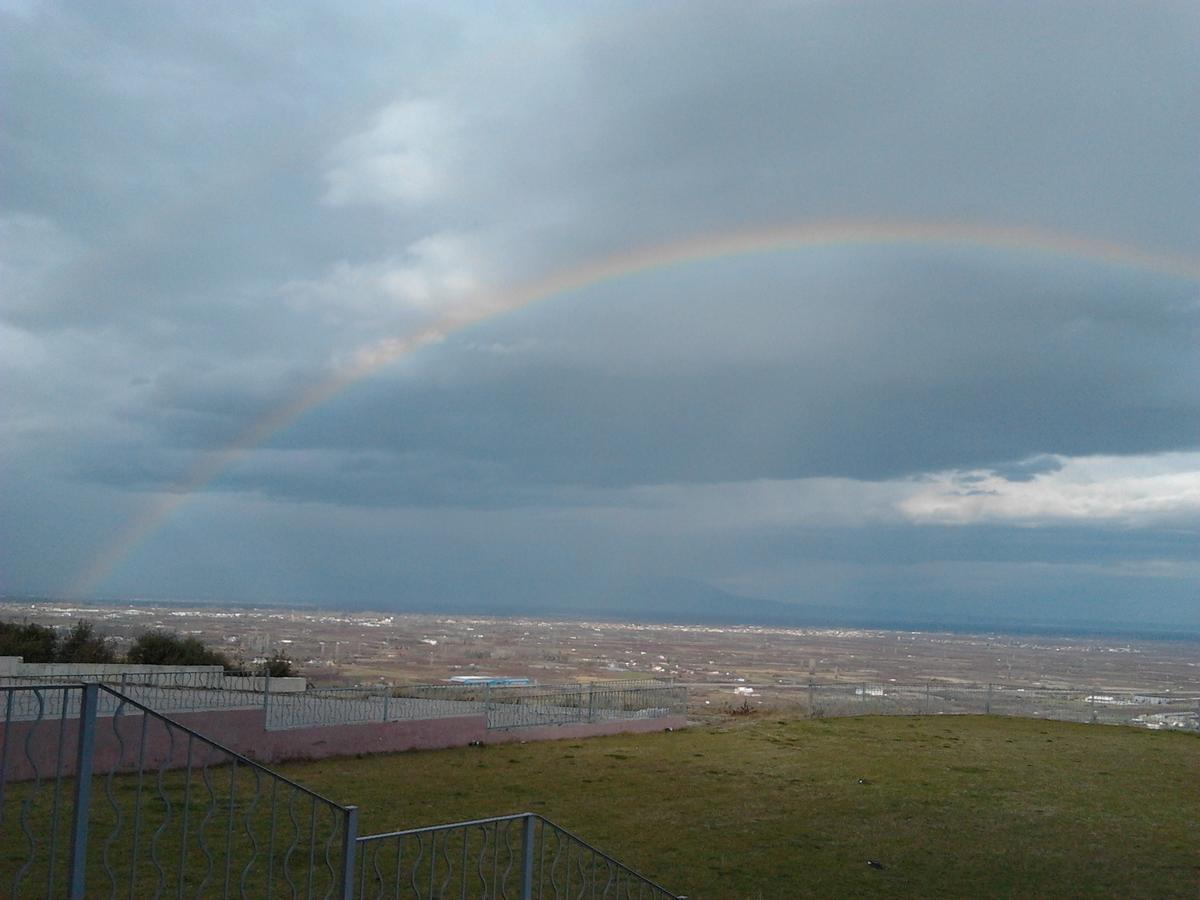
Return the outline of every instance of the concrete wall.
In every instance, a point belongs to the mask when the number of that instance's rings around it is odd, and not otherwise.
[[[0,657],[0,674],[25,677],[48,676],[59,678],[75,675],[86,675],[91,677],[124,673],[152,674],[162,672],[209,673],[207,677],[212,677],[212,673],[222,673],[224,669],[220,665],[210,666],[165,666],[116,663],[108,664],[62,663],[24,663],[20,657]]]
[[[64,678],[79,677],[94,680],[98,677],[111,676],[113,684],[118,684],[121,675],[131,674],[142,675],[168,674],[170,682],[187,682],[192,674],[196,675],[196,684],[219,686],[225,690],[249,692],[263,692],[266,679],[262,676],[246,676],[226,675],[221,665],[189,666],[168,666],[133,664],[27,663],[20,657],[0,657],[0,676],[33,678],[42,677]],[[295,693],[307,690],[306,679],[298,676],[270,678],[270,688],[273,693]]]
[[[222,682],[224,690],[238,691],[263,692],[266,679],[262,676],[244,676],[226,675]],[[304,677],[296,676],[270,678],[270,689],[273,694],[304,692],[307,688],[307,682]]]

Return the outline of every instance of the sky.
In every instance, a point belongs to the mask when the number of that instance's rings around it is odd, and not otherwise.
[[[0,25],[0,591],[10,595],[298,603],[382,609],[556,610],[643,616],[751,618],[763,609],[856,622],[1200,628],[1200,6],[1187,2],[452,3],[54,3],[2,0]]]

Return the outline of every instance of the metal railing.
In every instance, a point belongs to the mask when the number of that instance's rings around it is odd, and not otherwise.
[[[414,898],[479,897],[530,900],[537,898],[680,898],[540,815],[527,813],[366,836],[358,838],[356,889],[361,898]]]
[[[183,896],[328,898],[361,896],[464,897],[676,897],[656,884],[539,815],[525,814],[358,837],[358,809],[340,806],[104,684],[0,685],[0,835],[0,896],[137,897]],[[112,706],[109,716],[100,716],[101,705]]]
[[[69,694],[75,694],[75,717],[82,699],[81,686],[16,687],[0,686],[0,700],[3,704],[4,730],[0,743],[0,836],[0,894],[16,897],[22,889],[42,893],[45,885],[60,886],[74,876],[78,813],[80,805],[76,784],[70,775],[80,752],[77,730],[68,714],[71,706]]]
[[[14,897],[34,893],[47,896],[234,896],[349,897],[353,888],[351,874],[358,810],[340,806],[106,686],[94,684],[0,686],[4,715],[0,744],[0,830],[13,838],[0,846],[0,894]],[[98,718],[101,697],[113,705],[110,717]]]
[[[611,681],[582,684],[566,684],[521,688],[501,687],[492,690],[487,703],[488,727],[496,729],[606,721],[617,719],[647,719],[686,714],[687,690],[667,682],[654,681],[634,682]]]
[[[0,686],[101,683],[138,703],[164,713],[194,712],[218,709],[263,709],[268,730],[374,722],[404,721],[486,714],[488,729],[503,729],[604,721],[616,719],[643,719],[686,714],[687,689],[660,680],[614,681],[517,686],[473,684],[380,686],[341,688],[313,688],[300,692],[272,691],[270,679],[263,680],[264,691],[240,688],[243,678],[230,682],[223,671],[178,670],[114,671],[78,675],[14,676],[0,678]],[[98,714],[108,716],[117,708],[111,694],[101,693]],[[78,716],[78,696],[64,695],[69,717]]]
[[[165,670],[118,670],[94,673],[6,676],[0,679],[0,685],[37,685],[95,683],[104,684],[126,696],[161,712],[186,712],[228,708],[254,708],[263,706],[264,696],[262,691],[230,689],[222,670],[200,671],[193,669]],[[100,715],[110,715],[117,703],[109,694],[100,697]]]
[[[303,692],[272,694],[266,698],[266,727],[272,730],[304,727],[427,719],[480,714],[483,710],[483,703],[454,697],[421,697],[397,696],[389,686],[356,688],[315,688]]]
[[[1200,694],[1115,692],[1098,689],[1029,687],[993,684],[868,682],[813,683],[798,688],[811,717],[887,714],[912,715],[978,714],[1003,715],[1091,723],[1132,725],[1157,729],[1200,730]]]
[[[456,685],[420,685],[311,689],[302,693],[272,694],[267,699],[266,728],[277,729],[358,723],[426,719],[485,714],[489,730],[627,719],[647,719],[686,714],[687,690],[662,681],[611,681],[594,683],[520,686]]]

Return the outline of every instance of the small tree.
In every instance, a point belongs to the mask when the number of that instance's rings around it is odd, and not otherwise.
[[[112,663],[116,661],[116,656],[110,641],[94,633],[94,625],[88,620],[82,619],[77,621],[58,648],[57,656],[58,662],[71,663]]]
[[[58,661],[59,639],[55,629],[31,623],[23,624],[0,622],[0,656],[13,656],[22,657],[25,663],[52,663]]]
[[[258,674],[274,678],[285,677],[291,677],[295,675],[292,662],[282,651],[276,651],[260,666]]]
[[[161,631],[149,631],[142,634],[137,638],[127,654],[127,662],[134,664],[142,664],[176,666],[219,665],[230,671],[233,667],[229,660],[224,654],[210,649],[195,637],[182,637],[171,632]]]

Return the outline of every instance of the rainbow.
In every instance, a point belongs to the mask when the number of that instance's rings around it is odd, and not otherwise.
[[[488,296],[478,297],[445,314],[415,334],[384,339],[363,347],[330,378],[306,390],[245,429],[232,443],[206,454],[186,475],[124,527],[75,580],[67,595],[87,596],[177,509],[241,455],[348,388],[396,360],[477,323],[600,283],[653,270],[720,258],[801,248],[904,245],[1012,251],[1080,260],[1101,265],[1129,268],[1200,282],[1200,260],[1071,233],[1034,228],[984,224],[917,221],[834,221],[780,226],[695,237],[636,249],[560,271]]]

